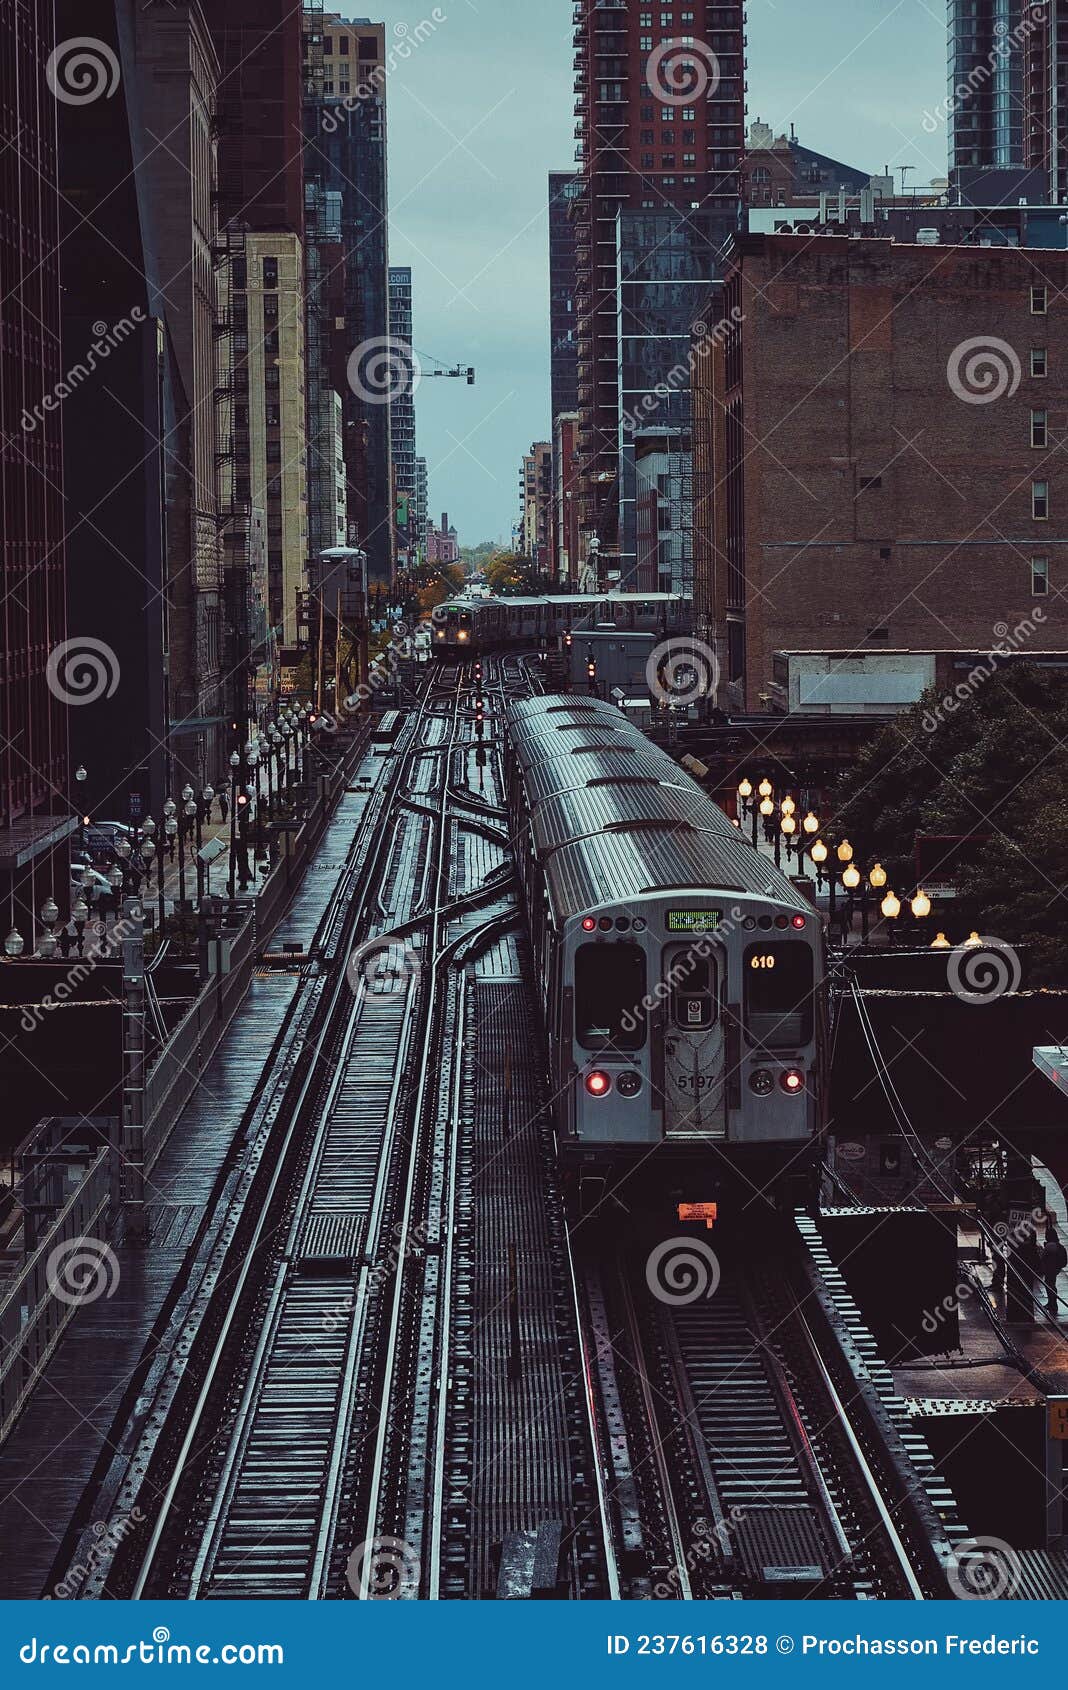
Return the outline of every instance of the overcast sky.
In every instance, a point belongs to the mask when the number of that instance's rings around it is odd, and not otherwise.
[[[408,45],[408,59],[396,58],[387,86],[392,262],[412,265],[416,350],[432,359],[476,365],[478,383],[424,379],[416,397],[418,450],[428,458],[431,511],[448,510],[463,543],[508,537],[517,511],[520,454],[549,433],[546,172],[574,164],[571,0],[443,0],[439,6],[385,0],[373,14],[387,23],[387,41]],[[930,134],[923,121],[945,99],[947,0],[749,0],[748,114],[785,131],[793,121],[803,143],[861,168],[913,164],[912,182],[926,181],[946,170],[944,129]]]

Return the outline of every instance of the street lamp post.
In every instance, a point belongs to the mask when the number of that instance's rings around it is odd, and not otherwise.
[[[241,759],[236,749],[229,758],[231,789],[230,818],[230,845],[228,875],[228,894],[230,899],[234,899],[236,888],[236,855],[237,821],[238,777]]]

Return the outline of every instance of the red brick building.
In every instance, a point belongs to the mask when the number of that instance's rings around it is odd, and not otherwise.
[[[711,359],[695,361],[694,428],[697,611],[700,630],[722,653],[723,701],[759,709],[769,696],[776,650],[985,649],[1039,605],[1044,647],[1068,650],[1067,474],[1063,450],[1068,434],[1068,254],[1034,249],[911,246],[825,236],[749,236],[738,243],[726,288],[726,314],[733,327]]]

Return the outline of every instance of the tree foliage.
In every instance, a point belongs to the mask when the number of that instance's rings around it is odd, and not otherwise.
[[[902,896],[914,884],[917,835],[969,841],[954,877],[960,894],[958,920],[1004,941],[1029,947],[1032,980],[1068,983],[1068,675],[1023,664],[991,673],[982,665],[949,696],[930,694],[884,729],[867,748],[836,794],[832,835],[849,838],[861,867],[879,859]],[[957,848],[946,844],[947,862]]]

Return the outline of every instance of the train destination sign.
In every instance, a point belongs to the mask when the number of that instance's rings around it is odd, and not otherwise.
[[[669,933],[680,934],[697,934],[715,931],[721,924],[723,912],[717,908],[704,910],[669,910],[666,915],[666,928]]]

